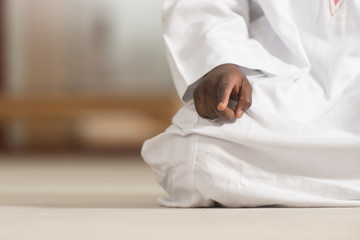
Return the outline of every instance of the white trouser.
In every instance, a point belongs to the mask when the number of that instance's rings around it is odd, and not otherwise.
[[[252,107],[242,118],[229,123],[218,120],[201,119],[196,112],[192,102],[183,106],[173,119],[173,124],[163,133],[145,142],[141,155],[154,171],[159,183],[169,193],[169,198],[159,200],[160,204],[171,207],[195,207],[212,206],[216,202],[228,207],[250,207],[274,205],[293,207],[360,206],[360,139],[357,131],[349,131],[359,124],[355,122],[338,122],[335,113],[341,111],[336,104],[319,95],[317,87],[310,84],[305,77],[302,83],[287,82],[280,79],[271,79],[272,84],[268,84],[269,79],[252,80],[254,101]],[[359,101],[360,97],[354,94],[353,98],[347,98],[340,103]],[[309,99],[298,99],[297,95],[301,95],[308,92]],[[339,119],[351,119],[352,115],[340,114]],[[297,104],[302,101],[306,106]]]

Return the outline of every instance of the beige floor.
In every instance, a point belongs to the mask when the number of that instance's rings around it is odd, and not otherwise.
[[[107,239],[229,239],[293,239],[360,240],[360,209],[352,208],[324,209],[288,209],[270,208],[248,209],[172,209],[160,208],[156,203],[156,197],[166,195],[157,185],[149,168],[137,157],[126,158],[116,157],[49,157],[0,157],[0,240],[10,240],[74,239],[78,240]]]

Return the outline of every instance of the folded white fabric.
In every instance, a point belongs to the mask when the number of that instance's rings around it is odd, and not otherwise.
[[[164,33],[170,65],[179,94],[187,103],[173,119],[173,124],[163,133],[145,143],[142,152],[144,159],[153,169],[160,183],[169,194],[169,199],[161,199],[160,203],[166,206],[181,207],[213,206],[215,202],[230,207],[248,207],[274,205],[297,207],[340,206],[360,206],[360,29],[357,24],[360,20],[360,1],[340,0],[307,0],[301,1],[279,0],[178,0],[168,0],[165,5],[164,22]],[[191,100],[192,92],[199,78],[221,63],[233,63],[244,69],[261,71],[264,75],[248,76],[253,88],[253,105],[241,119],[228,122],[199,118]]]
[[[228,207],[248,207],[278,205],[291,207],[360,206],[360,136],[349,129],[358,123],[350,123],[338,105],[329,106],[311,118],[306,112],[315,111],[314,106],[307,102],[308,111],[297,109],[305,115],[301,119],[295,108],[292,118],[270,110],[271,99],[261,99],[265,95],[260,86],[269,86],[264,79],[257,82],[252,82],[254,90],[254,103],[251,109],[240,119],[229,123],[218,120],[213,121],[198,117],[192,102],[184,106],[173,119],[174,123],[163,133],[145,143],[142,152],[144,159],[153,169],[161,185],[170,195],[170,199],[161,199],[159,204],[172,207],[194,207],[213,206],[216,202]],[[346,105],[360,100],[360,93],[351,98],[341,102]],[[328,118],[335,119],[338,124],[326,124]],[[285,109],[289,107],[286,103],[279,105]]]

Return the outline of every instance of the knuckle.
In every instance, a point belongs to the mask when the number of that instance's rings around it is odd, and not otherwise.
[[[228,73],[228,76],[227,76],[230,81],[235,82],[244,81],[244,78],[246,78],[244,74],[240,71],[235,70],[237,71],[232,71]]]
[[[233,73],[227,73],[227,74],[223,76],[222,83],[228,88],[233,85],[237,82],[238,76],[237,76]]]
[[[221,79],[219,82],[217,89],[219,90],[217,91],[223,93],[228,89],[229,85],[229,84],[227,80]]]
[[[237,72],[229,72],[227,76],[227,79],[230,81],[239,81],[237,80],[241,79],[242,76]]]
[[[227,87],[227,86],[224,82],[220,82],[220,83],[218,87],[218,92],[221,92],[222,93],[226,91]]]
[[[243,99],[242,102],[244,104],[242,104],[245,109],[249,109],[250,108],[252,104],[252,100],[249,98],[245,98],[247,99]]]
[[[252,101],[251,98],[245,98],[244,101],[245,104],[250,105],[251,105]]]

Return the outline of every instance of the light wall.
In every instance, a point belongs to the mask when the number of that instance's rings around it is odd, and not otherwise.
[[[179,106],[167,64],[161,33],[161,16],[163,0],[6,0],[7,38],[7,91],[11,95],[9,102],[7,121],[3,124],[6,131],[6,142],[17,149],[24,149],[42,147],[58,147],[71,148],[81,146],[92,149],[112,147],[116,149],[134,146],[138,148],[144,140],[162,131],[170,124],[172,116]],[[15,114],[11,106],[25,106]],[[152,106],[156,106],[155,112],[150,110]],[[70,110],[77,106],[77,110]]]
[[[20,0],[7,0],[8,38],[8,89],[13,92],[44,90],[81,91],[93,90],[116,91],[141,90],[154,91],[174,90],[165,57],[161,33],[161,15],[163,0]]]

